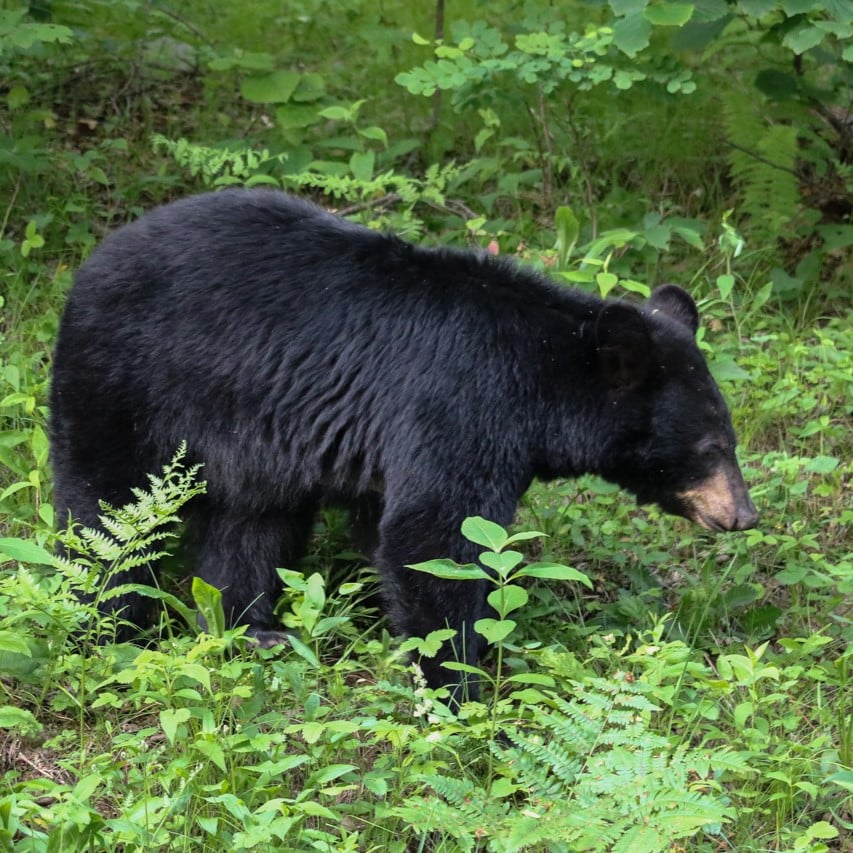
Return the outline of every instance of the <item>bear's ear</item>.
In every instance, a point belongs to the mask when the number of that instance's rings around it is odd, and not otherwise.
[[[649,301],[649,308],[653,311],[659,311],[685,326],[695,335],[699,325],[699,315],[697,307],[693,299],[685,290],[674,284],[666,284],[655,289]]]
[[[631,390],[638,387],[645,381],[650,367],[652,343],[646,321],[638,309],[626,303],[612,302],[606,304],[599,313],[596,324],[596,342],[600,368],[607,383],[615,390]]]

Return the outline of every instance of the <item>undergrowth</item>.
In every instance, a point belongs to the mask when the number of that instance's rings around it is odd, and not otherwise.
[[[853,380],[850,283],[849,61],[843,4],[769,4],[704,4],[704,20],[683,22],[685,3],[646,6],[521,3],[511,17],[461,1],[442,32],[433,16],[398,2],[350,4],[333,19],[321,2],[210,9],[194,0],[180,14],[163,5],[87,0],[0,10],[0,67],[7,82],[0,111],[0,467],[0,848],[7,850],[165,849],[410,850],[842,851],[853,845],[853,551],[850,501]],[[315,198],[364,223],[428,242],[487,247],[603,295],[646,294],[657,281],[679,280],[697,296],[704,321],[699,340],[733,409],[741,462],[763,520],[757,530],[713,537],[632,501],[595,478],[532,487],[510,532],[472,519],[465,528],[504,573],[492,595],[499,617],[479,626],[493,650],[483,663],[484,698],[454,712],[409,669],[407,650],[428,655],[446,636],[393,641],[375,606],[376,578],[346,538],[346,516],[330,506],[318,517],[312,553],[298,566],[282,567],[281,618],[292,638],[284,650],[257,650],[240,630],[226,630],[216,589],[182,580],[177,518],[204,482],[177,458],[125,507],[107,508],[108,535],[74,529],[64,545],[55,539],[48,456],[46,392],[57,317],[73,271],[106,231],[168,197],[231,183],[273,183]],[[95,608],[109,575],[144,559],[151,549],[170,552],[164,588],[140,587],[160,612],[157,629],[134,644],[114,643],[115,625]]]

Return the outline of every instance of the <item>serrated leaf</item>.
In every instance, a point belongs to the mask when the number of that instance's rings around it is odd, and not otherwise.
[[[500,551],[506,544],[508,536],[505,530],[497,524],[479,516],[474,516],[465,519],[461,526],[462,535],[470,541],[494,551]]]
[[[300,73],[293,71],[275,71],[269,74],[245,78],[241,83],[241,94],[245,99],[255,103],[287,103],[291,98],[300,80]]]

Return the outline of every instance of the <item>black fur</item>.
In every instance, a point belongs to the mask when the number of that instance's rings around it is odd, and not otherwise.
[[[467,251],[420,248],[342,220],[309,203],[273,191],[237,190],[195,197],[162,207],[108,237],[80,270],[66,308],[56,349],[52,395],[52,450],[58,516],[97,525],[98,498],[119,505],[186,440],[193,458],[203,461],[209,492],[192,506],[187,525],[199,545],[197,573],[223,590],[229,618],[259,631],[274,628],[273,609],[279,588],[275,567],[294,565],[303,551],[318,500],[329,497],[379,508],[375,555],[391,620],[402,633],[420,635],[448,624],[464,634],[464,658],[474,663],[481,646],[471,624],[486,613],[485,589],[438,580],[403,567],[438,555],[473,562],[478,551],[459,536],[460,521],[476,513],[506,526],[530,480],[596,472],[673,511],[691,515],[678,497],[733,461],[734,437],[726,407],[695,344],[696,307],[678,287],[661,288],[644,307],[615,303],[561,287],[507,260]],[[755,523],[747,494],[739,518],[716,519],[726,529]],[[423,662],[430,685],[445,683],[449,677],[438,659]],[[119,600],[131,622],[144,621],[139,598]]]

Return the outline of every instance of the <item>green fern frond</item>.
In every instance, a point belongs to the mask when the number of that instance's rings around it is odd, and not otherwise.
[[[731,174],[741,190],[741,209],[751,218],[757,241],[776,238],[793,219],[800,205],[800,190],[795,168],[798,149],[798,133],[794,126],[769,123],[760,112],[753,93],[748,94],[732,90],[725,93],[723,103],[723,119],[726,135],[731,147],[728,157]]]

